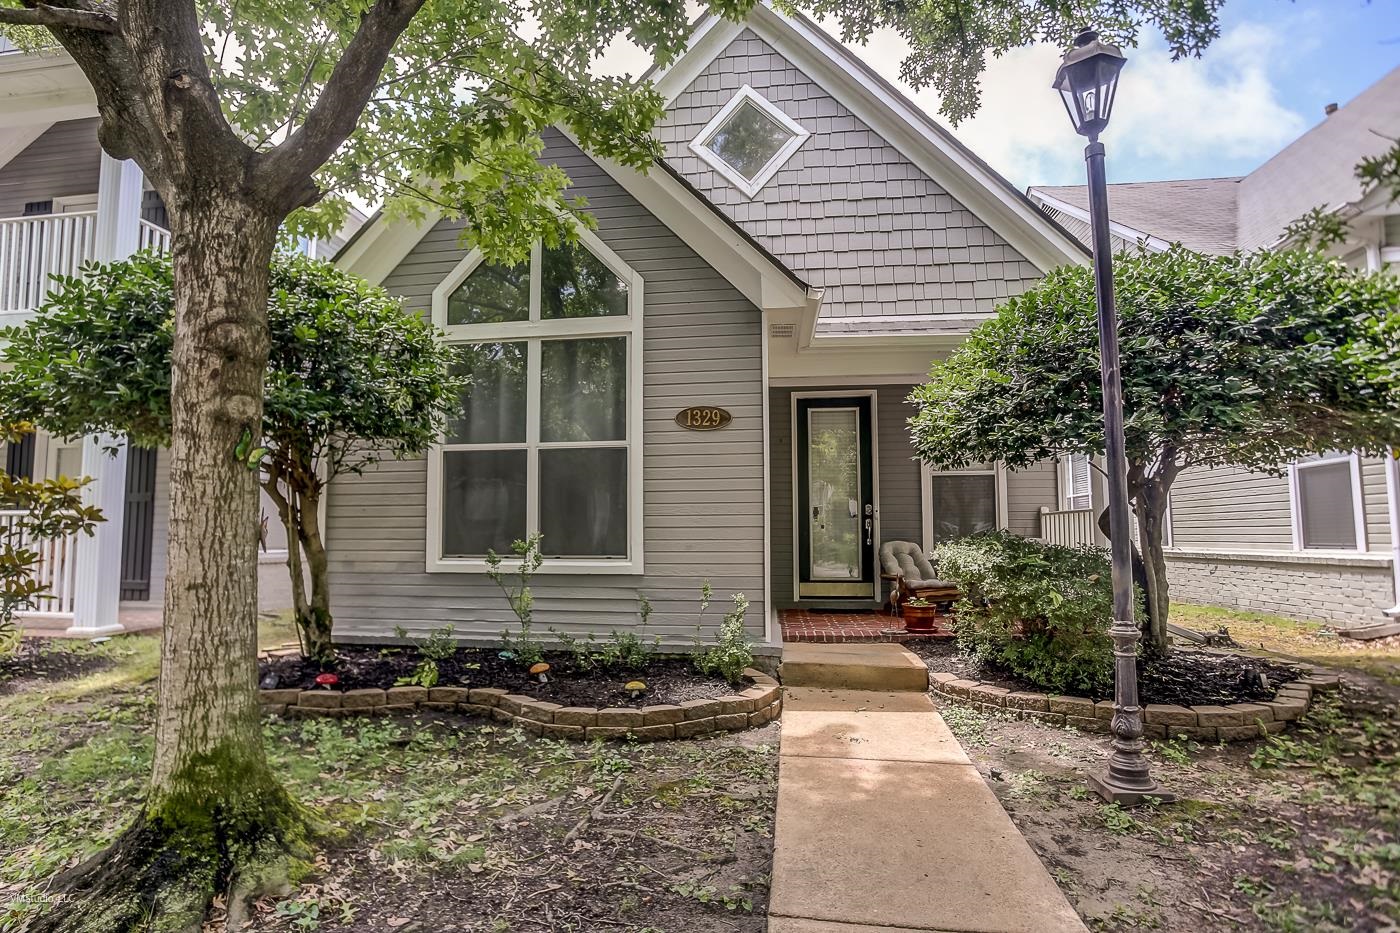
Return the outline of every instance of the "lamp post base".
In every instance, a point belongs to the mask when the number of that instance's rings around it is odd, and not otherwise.
[[[1143,804],[1149,798],[1161,803],[1176,802],[1176,795],[1160,788],[1156,783],[1152,782],[1151,790],[1138,787],[1126,787],[1115,784],[1110,776],[1088,775],[1087,782],[1090,788],[1106,802],[1116,804],[1123,807],[1133,807]]]

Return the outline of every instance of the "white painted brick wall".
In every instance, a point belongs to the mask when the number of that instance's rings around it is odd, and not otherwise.
[[[1395,603],[1390,564],[1377,562],[1366,566],[1342,566],[1301,563],[1276,563],[1250,558],[1184,556],[1167,554],[1170,593],[1173,600],[1270,614],[1349,627],[1382,621],[1382,612]]]

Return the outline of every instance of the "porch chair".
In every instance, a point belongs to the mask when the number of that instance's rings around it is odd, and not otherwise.
[[[887,602],[893,615],[901,615],[901,603],[910,598],[923,598],[935,603],[940,611],[946,611],[959,594],[957,584],[938,578],[935,569],[918,544],[905,541],[886,541],[880,547],[881,579],[888,584]]]

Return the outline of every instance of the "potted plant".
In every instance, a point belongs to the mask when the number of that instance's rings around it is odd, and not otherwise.
[[[944,616],[939,611],[935,602],[928,599],[915,597],[905,600],[901,605],[906,632],[918,634],[948,634],[944,621]]]

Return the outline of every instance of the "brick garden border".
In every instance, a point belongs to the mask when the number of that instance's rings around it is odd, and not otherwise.
[[[1145,737],[1161,739],[1180,736],[1207,742],[1239,742],[1282,731],[1290,721],[1300,718],[1308,711],[1315,691],[1337,690],[1341,678],[1323,668],[1306,668],[1308,675],[1280,686],[1272,702],[1187,706],[1147,703],[1143,708]],[[1071,726],[1087,732],[1108,733],[1113,713],[1113,701],[1011,690],[944,672],[930,672],[931,691],[940,697],[990,711],[1000,711],[1058,726]]]
[[[755,669],[746,669],[743,677],[753,685],[739,692],[714,699],[631,708],[568,707],[495,688],[404,686],[347,690],[260,689],[259,693],[262,710],[270,715],[343,717],[408,712],[420,709],[463,713],[515,724],[533,735],[573,740],[610,739],[666,740],[691,738],[711,733],[736,732],[765,724],[781,716],[782,690],[776,679]]]

